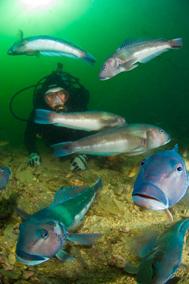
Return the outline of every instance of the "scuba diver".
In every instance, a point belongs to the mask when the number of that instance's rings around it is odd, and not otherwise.
[[[33,109],[27,121],[24,137],[24,142],[29,154],[28,161],[29,166],[38,166],[41,162],[41,158],[36,146],[37,137],[41,137],[48,146],[58,143],[62,142],[73,141],[81,138],[89,134],[85,131],[70,129],[53,125],[45,124],[37,124],[34,122],[35,110],[40,108],[54,111],[59,112],[75,112],[86,111],[89,100],[89,91],[80,83],[78,79],[68,73],[63,71],[63,65],[60,63],[57,64],[57,70],[46,76],[44,82],[35,88],[34,93],[34,100]],[[72,160],[71,165],[71,171],[81,170],[85,170],[87,166],[86,155],[78,155]]]

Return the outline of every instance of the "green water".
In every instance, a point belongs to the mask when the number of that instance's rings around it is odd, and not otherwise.
[[[34,83],[40,78],[55,69],[57,61],[61,61],[64,65],[65,70],[78,77],[85,86],[89,89],[91,94],[90,105],[91,109],[105,110],[114,112],[123,115],[128,122],[143,122],[161,125],[177,139],[187,141],[189,127],[188,106],[188,96],[189,92],[188,79],[189,61],[188,57],[189,33],[189,0],[160,0],[156,1],[144,0],[90,0],[58,1],[51,7],[30,11],[24,7],[21,0],[0,0],[0,19],[1,47],[0,51],[1,67],[1,82],[0,86],[1,100],[1,126],[13,143],[23,143],[22,136],[25,124],[14,119],[10,114],[8,108],[8,101],[14,93],[21,88]],[[98,77],[99,71],[105,59],[114,52],[117,47],[126,39],[160,38],[159,37],[171,39],[177,37],[183,37],[184,47],[180,50],[171,51],[130,72],[123,73],[107,81],[100,81]],[[23,56],[12,57],[7,55],[6,51],[18,37],[18,30],[23,30],[25,36],[41,34],[46,34],[66,39],[77,44],[96,56],[97,62],[95,66],[91,66],[82,61],[68,58],[31,57]],[[24,94],[16,100],[14,105],[17,114],[26,118],[31,110],[32,92]]]

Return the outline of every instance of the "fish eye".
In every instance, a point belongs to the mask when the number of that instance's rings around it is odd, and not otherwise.
[[[141,161],[141,166],[143,166],[145,162],[145,160]]]
[[[107,66],[107,64],[104,64],[103,67],[103,68],[106,72]]]
[[[162,129],[160,129],[160,133],[164,133],[164,130]]]
[[[177,172],[178,170],[179,172],[183,170],[184,169],[180,166],[178,166],[177,168]]]
[[[47,239],[49,234],[48,235],[48,231],[44,229],[41,229],[40,232],[40,237],[44,239]]]

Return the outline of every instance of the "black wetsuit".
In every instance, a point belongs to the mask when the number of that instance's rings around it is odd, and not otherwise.
[[[83,137],[89,135],[89,133],[85,131],[76,130],[63,127],[59,127],[52,125],[38,124],[34,123],[35,109],[40,108],[49,110],[53,110],[48,107],[44,100],[44,94],[50,84],[56,84],[69,92],[69,98],[65,105],[64,112],[69,112],[86,111],[89,100],[89,94],[88,90],[83,87],[76,79],[67,73],[63,72],[60,76],[55,73],[50,75],[42,86],[36,94],[36,96],[33,110],[28,120],[24,135],[25,145],[29,153],[37,153],[36,142],[37,135],[40,135],[46,144],[49,146],[56,143],[69,141],[73,141]]]

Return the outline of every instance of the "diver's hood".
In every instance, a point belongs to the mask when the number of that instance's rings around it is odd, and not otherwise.
[[[59,86],[55,84],[48,86],[48,88],[44,95],[48,95],[49,93],[53,93],[61,91],[65,90],[64,89],[64,88]]]
[[[18,261],[26,265],[32,266],[37,265],[48,260],[49,260],[49,258],[41,256],[29,254],[23,251],[24,250],[19,250],[17,251],[16,252],[16,257],[17,261]]]
[[[168,199],[162,190],[154,184],[153,183],[149,183],[145,182],[147,183],[142,183],[140,187],[135,188],[132,195],[133,201],[136,205],[149,209],[156,210],[164,210],[168,208],[169,208],[169,201]]]

